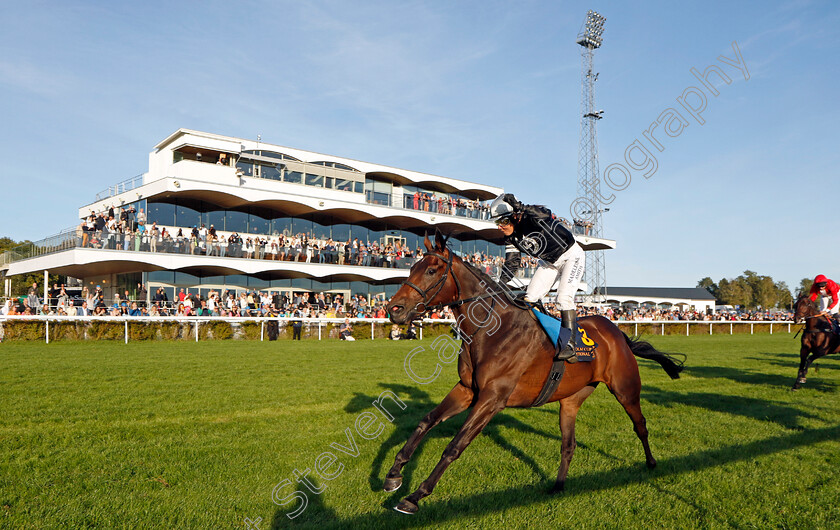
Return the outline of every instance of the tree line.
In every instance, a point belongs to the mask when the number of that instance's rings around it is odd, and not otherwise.
[[[811,278],[802,278],[794,296],[785,281],[774,281],[771,276],[760,275],[753,271],[747,270],[735,278],[722,278],[717,284],[709,277],[703,277],[696,286],[706,289],[722,304],[742,307],[748,309],[791,309],[796,299],[800,294],[809,292],[813,281]]]

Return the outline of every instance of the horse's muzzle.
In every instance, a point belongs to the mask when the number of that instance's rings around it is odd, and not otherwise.
[[[390,319],[393,323],[402,325],[415,320],[418,314],[416,305],[411,304],[407,306],[395,301],[386,307]]]

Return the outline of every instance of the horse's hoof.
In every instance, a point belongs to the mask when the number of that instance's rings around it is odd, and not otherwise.
[[[655,459],[652,459],[646,462],[648,469],[653,469],[656,467],[657,463]]]
[[[789,390],[792,391],[798,391],[800,388],[800,386],[796,385],[795,385]]]
[[[388,493],[393,492],[400,488],[402,484],[402,477],[394,477],[392,478],[386,478],[384,482],[384,491]]]
[[[398,505],[394,507],[395,511],[405,514],[414,515],[418,510],[418,505],[406,499],[403,499]]]
[[[565,482],[555,482],[555,483],[548,493],[553,494],[559,494],[564,492],[565,484]]]

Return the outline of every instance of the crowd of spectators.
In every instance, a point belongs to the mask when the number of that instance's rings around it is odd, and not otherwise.
[[[345,301],[342,294],[302,292],[294,293],[291,297],[280,293],[263,291],[210,290],[206,296],[201,296],[197,290],[182,288],[176,293],[174,300],[170,300],[163,288],[157,289],[146,303],[147,295],[145,287],[140,283],[133,298],[127,289],[122,295],[117,292],[110,301],[106,299],[99,284],[93,291],[84,286],[79,297],[70,297],[63,285],[50,290],[46,304],[40,299],[37,284],[33,284],[27,296],[7,300],[0,310],[0,315],[107,316],[182,316],[248,317],[327,318],[351,318],[356,319],[387,318],[386,301],[374,299],[369,302],[366,296],[358,294]],[[453,315],[451,309],[445,308],[431,313],[431,318],[452,319]]]
[[[489,218],[489,204],[478,200],[472,200],[422,192],[418,191],[412,194],[408,194],[404,195],[404,208],[425,211],[432,213],[437,213],[485,220]]]
[[[92,213],[81,222],[76,232],[76,246],[114,250],[156,252],[266,260],[395,268],[409,268],[424,253],[420,247],[413,249],[398,241],[387,244],[364,241],[355,238],[345,241],[315,237],[310,233],[262,235],[241,235],[237,232],[220,232],[212,224],[208,227],[204,224],[190,228],[184,228],[159,226],[156,222],[147,225],[146,215],[142,208],[138,212],[132,208],[110,209],[106,212]]]
[[[644,306],[631,307],[633,308],[611,307],[604,308],[578,307],[578,316],[601,315],[613,321],[705,321],[709,322],[720,321],[793,321],[793,312],[784,310],[762,311],[745,311],[741,312],[728,310],[707,312],[680,308],[660,309]]]

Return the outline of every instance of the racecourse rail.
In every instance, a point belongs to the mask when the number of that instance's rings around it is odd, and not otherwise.
[[[260,341],[265,340],[267,322],[276,322],[288,326],[299,320],[308,330],[317,325],[318,340],[322,340],[324,328],[328,331],[330,325],[337,326],[345,322],[344,318],[246,317],[207,317],[91,316],[1,315],[0,320],[4,333],[0,340],[5,339],[5,324],[11,322],[44,322],[44,341],[50,343],[50,324],[70,322],[93,323],[101,322],[124,323],[124,342],[129,343],[129,327],[131,323],[177,323],[194,327],[195,342],[200,340],[199,330],[202,324],[217,322],[240,325],[243,323],[252,322],[260,325]],[[775,332],[791,333],[800,326],[790,321],[613,321],[624,331],[638,336],[641,327],[642,333],[666,335],[666,329],[671,335],[682,334],[682,326],[686,336],[706,333],[706,327],[709,335],[724,333],[724,334],[745,333],[748,326],[750,335],[755,334],[757,325],[761,333],[768,325],[771,336]],[[385,318],[366,318],[362,319],[349,319],[354,326],[369,325],[371,341],[375,339],[375,329],[377,325],[387,326],[391,324],[390,320]],[[455,325],[455,319],[424,319],[418,322],[418,338],[423,339],[423,326],[436,324]]]

